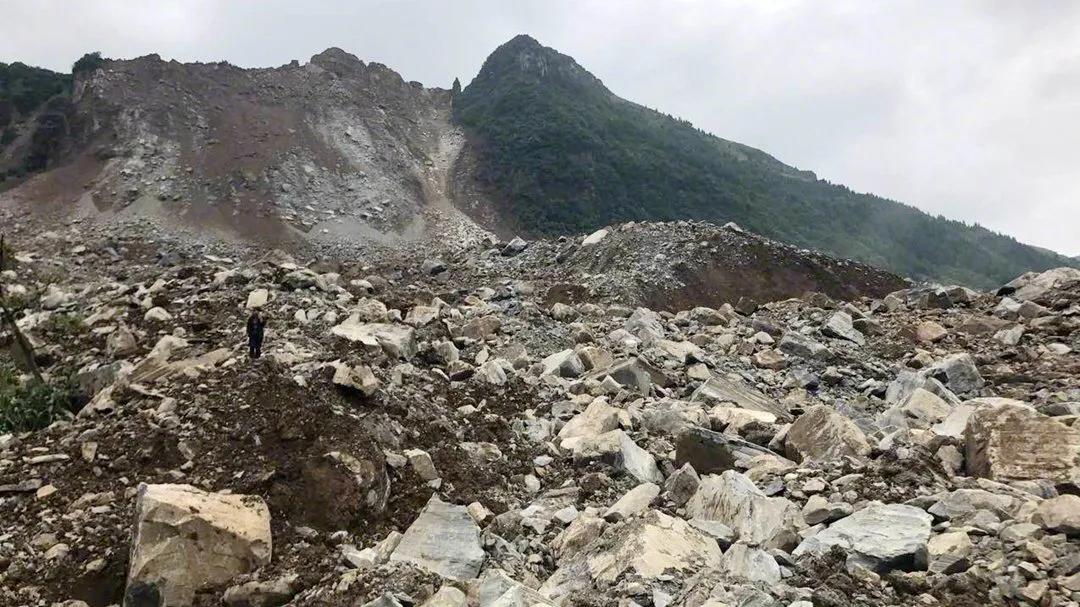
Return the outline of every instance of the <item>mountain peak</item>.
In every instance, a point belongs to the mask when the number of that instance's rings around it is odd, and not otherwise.
[[[336,74],[341,75],[361,69],[365,67],[364,62],[354,55],[338,47],[331,47],[320,53],[313,56],[309,62]]]
[[[584,91],[608,93],[602,82],[577,63],[573,57],[564,54],[553,48],[542,45],[538,40],[526,34],[519,34],[497,48],[489,55],[477,76],[469,86],[475,89],[495,88],[500,84],[535,85],[556,86]]]

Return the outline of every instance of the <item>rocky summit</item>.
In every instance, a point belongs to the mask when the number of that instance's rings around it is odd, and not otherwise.
[[[450,230],[420,246],[295,247],[287,251],[173,232],[142,223],[58,222],[15,207],[0,209],[6,229],[1,286],[5,312],[0,408],[0,605],[73,607],[138,606],[560,607],[911,606],[1026,605],[1076,607],[1080,595],[1080,271],[1067,268],[1025,274],[988,293],[952,285],[914,284],[881,270],[774,242],[737,227],[690,222],[614,224],[584,237],[505,241],[477,229]],[[265,323],[261,358],[250,358],[245,324],[256,309]]]

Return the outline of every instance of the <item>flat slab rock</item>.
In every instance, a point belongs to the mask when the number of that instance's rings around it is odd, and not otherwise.
[[[741,408],[774,414],[780,420],[791,420],[791,415],[785,407],[750,385],[743,381],[720,376],[713,376],[696,389],[691,397],[690,402],[731,402]]]
[[[875,502],[863,509],[834,523],[826,529],[804,540],[792,554],[797,557],[806,554],[822,555],[837,545],[847,552],[849,565],[856,564],[881,572],[897,569],[912,571],[925,569],[927,565],[927,545],[931,531],[932,516],[920,508],[902,504],[883,504]]]
[[[407,562],[451,580],[463,581],[476,578],[480,571],[485,555],[480,543],[480,530],[468,512],[467,507],[445,503],[433,496],[418,517],[406,531],[390,557],[391,561]]]

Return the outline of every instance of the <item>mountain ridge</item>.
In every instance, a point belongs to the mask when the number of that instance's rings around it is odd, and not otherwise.
[[[68,93],[55,95],[31,112],[21,112],[0,136],[0,171],[12,176],[0,191],[22,184],[26,174],[62,167],[74,175],[48,176],[13,189],[13,197],[37,201],[57,199],[72,207],[88,190],[97,211],[186,221],[191,226],[215,225],[247,237],[282,239],[330,236],[392,240],[427,229],[420,216],[434,208],[453,215],[455,226],[473,222],[502,235],[547,236],[585,232],[629,221],[703,220],[721,224],[731,221],[767,237],[880,266],[917,279],[991,287],[1025,271],[1079,263],[1075,260],[963,222],[931,217],[915,208],[818,179],[813,172],[792,167],[761,150],[707,133],[688,123],[618,96],[573,58],[521,34],[494,50],[465,90],[453,91],[406,81],[392,69],[332,46],[303,63],[264,68],[241,68],[225,63],[179,63],[153,54],[129,60],[106,60],[88,54]]]
[[[1027,269],[1044,269],[1072,262],[1060,254],[1050,254],[977,226],[930,216],[917,208],[818,179],[814,173],[791,167],[763,151],[706,133],[686,122],[620,98],[568,56],[521,35],[493,51],[474,80],[455,99],[455,117],[469,135],[478,165],[471,188],[496,206],[484,214],[499,217],[514,230],[537,234],[584,232],[618,221],[694,219],[736,223],[767,236],[890,268],[913,277],[988,286],[998,284]]]

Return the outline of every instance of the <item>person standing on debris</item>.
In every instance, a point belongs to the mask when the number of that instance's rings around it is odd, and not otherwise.
[[[249,354],[251,358],[259,358],[261,355],[261,348],[264,335],[265,321],[260,315],[258,310],[254,310],[247,321],[247,333],[249,349]]]

